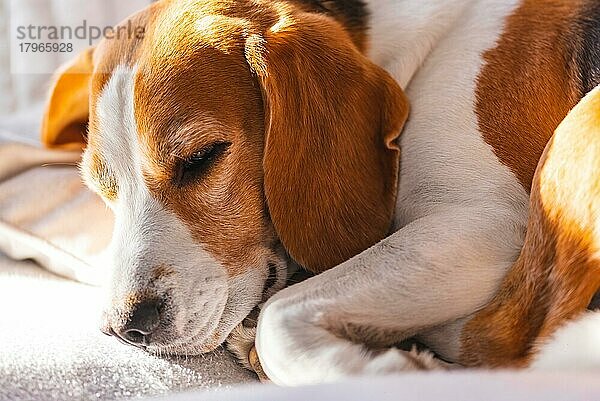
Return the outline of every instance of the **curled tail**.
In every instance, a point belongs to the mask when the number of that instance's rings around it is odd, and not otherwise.
[[[503,367],[525,367],[542,360],[545,352],[551,350],[555,333],[557,341],[563,341],[566,335],[559,329],[569,322],[582,316],[600,286],[600,87],[597,87],[578,103],[558,127],[540,159],[533,181],[530,200],[530,212],[525,243],[518,259],[508,272],[495,298],[466,324],[461,337],[461,363],[470,366]],[[600,318],[586,316],[581,327],[592,327],[596,338],[600,339]],[[596,347],[597,363],[600,367],[600,341]],[[574,333],[578,331],[576,322],[566,326]]]

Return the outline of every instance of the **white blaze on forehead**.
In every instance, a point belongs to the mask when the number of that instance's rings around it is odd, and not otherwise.
[[[151,277],[153,269],[161,265],[168,265],[176,269],[178,274],[191,280],[224,274],[224,270],[213,257],[202,249],[202,245],[195,241],[185,224],[179,220],[175,214],[167,210],[152,196],[143,179],[142,168],[143,155],[138,138],[137,126],[134,111],[134,92],[136,69],[124,66],[118,66],[98,98],[97,106],[98,130],[97,150],[107,167],[115,177],[118,185],[118,198],[113,207],[116,219],[112,245],[114,266],[113,286],[117,285],[124,288],[116,289],[112,297],[118,297],[129,291],[143,290]],[[184,288],[185,283],[179,285]]]
[[[97,114],[99,134],[97,150],[101,156],[105,164],[118,179],[119,185],[127,192],[132,188],[126,188],[135,185],[143,185],[139,142],[134,111],[134,92],[136,69],[120,65],[114,69],[111,77],[103,89],[98,99],[96,110]]]

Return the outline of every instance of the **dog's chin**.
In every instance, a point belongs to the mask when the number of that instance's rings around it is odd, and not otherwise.
[[[232,331],[241,324],[241,322],[230,329],[226,331],[221,331],[220,326],[214,331],[205,336],[200,339],[195,338],[177,339],[165,344],[151,344],[145,347],[145,350],[151,354],[159,356],[195,356],[212,352],[220,348],[227,339]]]
[[[196,356],[212,352],[219,348],[221,344],[199,344],[185,343],[179,344],[175,343],[168,345],[152,345],[145,348],[147,352],[153,355],[162,357],[165,356],[179,357]]]
[[[219,348],[226,338],[222,338],[221,334],[218,330],[214,330],[207,335],[196,336],[189,338],[174,339],[166,343],[150,344],[144,349],[151,354],[161,356],[195,356],[211,352]]]
[[[208,321],[208,326],[194,330],[192,328],[185,330],[189,333],[196,333],[190,336],[183,336],[171,339],[167,342],[150,344],[144,348],[149,353],[160,356],[196,356],[214,351],[220,347],[226,340],[232,331],[247,317],[249,313],[232,316],[222,309],[218,315]]]

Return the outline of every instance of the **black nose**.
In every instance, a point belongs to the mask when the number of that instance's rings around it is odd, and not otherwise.
[[[127,321],[120,329],[113,329],[113,333],[118,337],[130,344],[138,346],[148,345],[148,336],[154,332],[159,324],[160,319],[159,306],[160,306],[158,301],[144,301],[136,306],[131,312]]]

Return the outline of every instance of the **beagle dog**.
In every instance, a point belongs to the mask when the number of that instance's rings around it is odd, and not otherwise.
[[[600,345],[580,339],[586,328],[600,330],[600,316],[585,310],[600,286],[599,236],[600,198],[600,89],[593,90],[600,81],[600,2],[588,0],[161,0],[129,18],[129,23],[145,28],[145,37],[103,41],[62,68],[52,88],[41,135],[49,147],[85,147],[82,164],[83,177],[115,213],[109,304],[104,317],[104,332],[154,353],[197,354],[214,350],[263,301],[256,334],[256,351],[267,376],[277,383],[292,385],[329,381],[359,374],[390,373],[439,365],[424,355],[394,347],[408,337],[418,340],[445,361],[471,367],[600,367]],[[297,265],[318,275],[284,289],[288,270]]]

